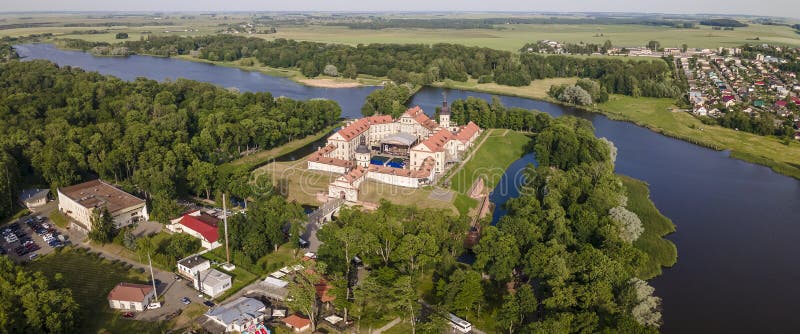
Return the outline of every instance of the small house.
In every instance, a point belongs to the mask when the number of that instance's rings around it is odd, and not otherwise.
[[[19,197],[19,202],[23,205],[30,210],[43,206],[47,203],[49,193],[49,189],[40,189],[35,188],[31,189],[26,189],[22,191]]]
[[[107,296],[110,308],[126,311],[144,311],[150,303],[155,297],[155,290],[151,285],[147,285],[127,283],[119,283]]]
[[[309,330],[311,327],[311,323],[310,319],[293,314],[281,320],[287,327],[291,328],[295,332],[303,332]]]

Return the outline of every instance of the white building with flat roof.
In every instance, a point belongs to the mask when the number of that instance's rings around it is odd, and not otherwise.
[[[135,223],[149,220],[146,202],[101,180],[97,179],[83,183],[58,189],[59,211],[80,224],[84,229],[92,230],[92,224],[91,220],[94,210],[106,208],[112,216],[116,229]]]

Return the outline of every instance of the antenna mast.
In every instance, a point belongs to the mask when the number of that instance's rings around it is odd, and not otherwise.
[[[151,275],[151,280],[154,290],[155,296],[155,300],[158,301],[158,296],[157,289],[156,285],[153,271],[151,257],[150,258],[150,253],[148,250],[148,255],[149,267]]]
[[[223,192],[222,199],[223,197],[223,212],[224,228],[225,236],[226,258],[226,264],[230,264],[230,255],[228,237],[227,211],[226,206],[226,196]]]

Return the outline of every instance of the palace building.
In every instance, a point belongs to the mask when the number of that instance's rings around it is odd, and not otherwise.
[[[308,169],[342,174],[329,185],[328,196],[334,198],[341,198],[350,202],[357,202],[359,189],[362,182],[367,179],[396,186],[416,188],[432,183],[445,171],[462,160],[465,153],[472,145],[482,130],[473,122],[460,126],[451,125],[449,105],[444,100],[437,122],[428,117],[419,106],[411,108],[399,117],[395,119],[388,115],[377,115],[350,121],[341,129],[329,137],[325,146],[310,155],[307,164]]]

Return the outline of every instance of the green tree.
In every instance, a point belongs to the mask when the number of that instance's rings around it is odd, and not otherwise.
[[[290,298],[287,301],[287,305],[292,309],[308,316],[311,321],[312,330],[316,330],[317,321],[319,314],[319,302],[317,298],[315,284],[319,281],[320,277],[316,273],[305,271],[298,271],[293,281],[289,286],[288,290]]]
[[[503,303],[501,307],[498,311],[496,320],[503,330],[508,332],[510,334],[514,333],[515,330],[522,320],[522,314],[519,303],[515,294],[509,294],[503,297]]]
[[[88,236],[91,240],[103,244],[110,243],[114,236],[114,225],[113,218],[105,205],[100,209],[92,210],[91,225],[91,229]]]
[[[210,199],[211,189],[214,183],[216,176],[216,166],[212,163],[196,160],[187,168],[187,179],[189,183],[194,189],[196,193],[200,194],[201,192],[205,192],[206,196],[206,199]]]
[[[395,282],[392,288],[392,292],[394,307],[403,311],[407,316],[412,328],[412,334],[416,333],[417,318],[416,314],[418,313],[421,306],[418,299],[419,299],[416,292],[416,286],[413,282],[411,276],[400,276]]]
[[[513,278],[514,272],[520,257],[519,249],[517,245],[516,240],[512,235],[508,235],[493,226],[487,226],[483,231],[480,241],[473,249],[476,255],[476,260],[473,266],[479,270],[484,270],[499,282],[507,282]]]

